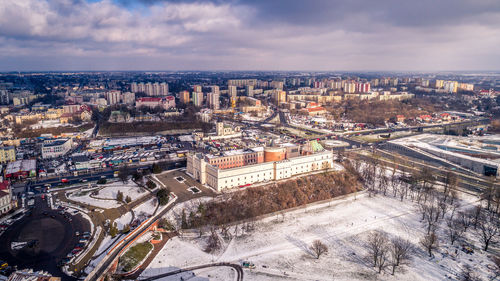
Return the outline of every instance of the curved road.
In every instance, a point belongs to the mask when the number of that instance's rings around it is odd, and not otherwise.
[[[140,281],[150,281],[155,280],[169,276],[175,275],[181,273],[195,270],[200,269],[212,267],[218,267],[222,266],[234,268],[237,274],[237,281],[243,281],[243,270],[241,266],[237,264],[222,262],[219,263],[214,263],[210,264],[191,267],[183,269],[180,269],[166,273],[157,275],[143,279],[140,279]]]

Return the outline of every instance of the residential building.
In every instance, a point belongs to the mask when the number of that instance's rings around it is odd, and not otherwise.
[[[356,82],[345,82],[343,89],[344,92],[349,93],[354,93],[356,90]]]
[[[16,160],[16,151],[14,146],[9,146],[5,147],[0,147],[0,163],[5,163],[12,162]]]
[[[274,101],[276,105],[287,102],[286,101],[287,95],[285,91],[278,90],[274,90],[276,91],[273,91],[271,97],[273,101]]]
[[[230,98],[236,98],[237,96],[237,87],[235,86],[228,86],[228,94]]]
[[[198,93],[202,92],[202,86],[200,85],[194,85],[193,88],[193,92]]]
[[[217,91],[213,91],[207,94],[207,103],[210,108],[214,110],[218,110],[220,106],[220,100],[218,88],[219,87],[215,86],[213,87],[217,87]]]
[[[163,98],[157,97],[146,97],[138,98],[136,101],[136,108],[143,106],[151,108],[159,107],[164,109],[175,108],[175,98],[172,96],[167,96]]]
[[[273,81],[270,83],[270,87],[276,89],[282,90],[284,86],[284,83],[281,81]]]
[[[106,93],[106,98],[108,105],[114,105],[120,103],[121,99],[121,92],[119,91],[114,90]]]
[[[356,86],[356,91],[362,93],[366,93],[370,92],[370,83],[366,82],[361,82],[363,83],[357,83]]]
[[[122,94],[121,98],[122,98],[121,102],[125,104],[132,105],[135,103],[135,93],[133,92],[126,92]]]
[[[248,85],[255,86],[257,85],[257,79],[230,79],[232,80],[228,80],[228,86],[244,87]]]
[[[253,97],[254,93],[254,90],[252,85],[246,85],[245,88],[245,94],[249,97]]]
[[[9,91],[4,89],[0,89],[0,104],[2,105],[6,105],[10,104],[10,100],[11,100],[10,96],[10,92]]]
[[[445,81],[443,85],[444,90],[449,93],[457,93],[458,89],[458,82],[456,81]]]
[[[8,213],[12,208],[12,194],[10,186],[9,181],[2,181],[4,182],[0,182],[0,215],[2,215]]]
[[[190,101],[190,95],[188,91],[183,91],[179,93],[179,99],[182,104],[188,104]]]
[[[203,98],[204,100],[203,92],[198,92],[194,91],[192,94],[192,101],[195,106],[200,107],[203,105]]]

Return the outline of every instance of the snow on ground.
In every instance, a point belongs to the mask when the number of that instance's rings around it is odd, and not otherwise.
[[[68,197],[71,200],[86,204],[105,209],[116,208],[120,206],[120,202],[119,204],[116,200],[111,200],[97,199],[90,197],[91,191],[87,191],[81,192],[77,191],[75,192],[71,192]]]
[[[122,230],[124,227],[125,226],[131,223],[132,215],[132,213],[131,212],[127,212],[119,218],[114,221],[117,225],[118,230]]]
[[[207,202],[213,199],[214,198],[208,197],[201,197],[199,198],[193,199],[177,204],[163,216],[169,221],[177,228],[179,228],[181,224],[182,212],[184,209],[187,217],[191,211],[196,211],[200,203]]]
[[[371,198],[364,194],[332,202],[330,208],[327,202],[324,208],[294,211],[285,214],[283,219],[275,216],[258,221],[253,231],[225,242],[222,250],[216,254],[208,254],[203,251],[206,238],[173,238],[168,242],[143,274],[144,277],[167,272],[175,268],[218,262],[239,262],[246,260],[253,262],[257,268],[250,271],[246,270],[245,280],[408,280],[442,280],[450,278],[456,280],[464,264],[469,263],[475,271],[484,278],[488,276],[487,266],[491,264],[485,253],[476,248],[474,254],[468,255],[461,251],[457,243],[452,248],[443,229],[438,230],[441,246],[430,259],[419,243],[425,232],[423,224],[419,221],[421,216],[415,204],[408,200],[402,202],[391,197],[378,196]],[[396,274],[392,276],[389,269],[384,273],[378,275],[367,259],[366,243],[368,234],[373,230],[385,231],[389,237],[400,237],[411,241],[417,250],[411,262],[396,269]],[[318,259],[312,258],[308,245],[318,238],[328,246],[330,252]],[[480,248],[476,233],[468,230],[468,240]],[[220,278],[213,277],[209,280],[232,280],[228,273]],[[475,202],[461,202],[464,208],[470,207]],[[454,249],[458,249],[456,257]]]
[[[208,264],[214,262],[216,257],[206,253],[197,246],[178,237],[175,237],[166,243],[164,247],[152,261],[149,266],[140,276],[144,277],[156,275],[172,271],[176,269],[188,267],[192,265]],[[196,275],[200,275],[188,280],[234,280],[235,275],[231,269],[227,268],[217,268],[213,269],[196,270]],[[177,275],[167,278],[157,279],[159,280],[167,281],[179,280],[180,276],[187,277],[192,276],[191,271],[182,275]]]
[[[158,201],[155,197],[133,208],[134,214],[135,212],[135,217],[140,219],[141,221],[145,220],[145,218],[152,216],[157,207]]]
[[[98,193],[95,197],[108,199],[116,199],[118,191],[122,191],[124,198],[129,195],[133,201],[146,194],[147,191],[140,187],[132,181],[128,181],[125,185],[122,181],[118,181],[113,183],[105,185],[104,188],[100,189]]]
[[[89,274],[101,261],[106,255],[106,254],[101,252],[105,250],[105,249],[113,243],[114,239],[110,237],[112,236],[106,235],[101,242],[98,249],[93,257],[94,259],[90,261],[89,265],[84,269],[85,273]],[[100,257],[96,255],[101,254]]]

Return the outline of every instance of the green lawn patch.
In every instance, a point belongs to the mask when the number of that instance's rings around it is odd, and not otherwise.
[[[153,248],[152,244],[148,242],[144,242],[136,245],[132,247],[123,255],[119,259],[119,265],[123,270],[125,272],[131,271],[133,269],[144,259]]]

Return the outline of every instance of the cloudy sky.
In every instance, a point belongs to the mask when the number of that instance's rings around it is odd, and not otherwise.
[[[163,0],[0,0],[0,71],[57,70],[416,70],[425,71],[448,70],[500,70],[500,0],[201,0],[197,1]]]

